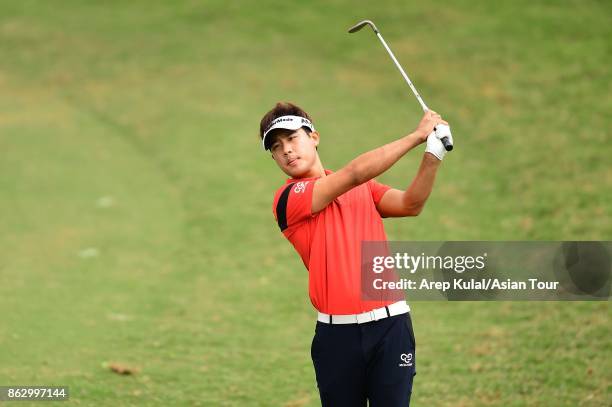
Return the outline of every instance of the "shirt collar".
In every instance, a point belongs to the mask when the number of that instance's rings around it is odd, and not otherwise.
[[[321,178],[319,177],[313,177],[309,178],[289,178],[286,180],[286,184],[294,182],[304,181],[307,180],[311,180]],[[333,171],[326,169],[324,169],[326,175],[332,174],[333,172]]]

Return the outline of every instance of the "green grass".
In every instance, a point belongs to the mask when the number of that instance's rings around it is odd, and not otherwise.
[[[0,279],[0,385],[70,385],[72,403],[87,405],[317,406],[318,398],[309,352],[315,317],[307,296],[307,275],[298,256],[279,233],[271,213],[272,195],[285,178],[257,141],[258,120],[278,100],[293,100],[310,112],[322,136],[321,155],[326,168],[337,169],[358,154],[408,133],[421,118],[418,105],[373,35],[364,31],[350,37],[345,30],[360,18],[374,19],[428,104],[451,122],[457,147],[444,162],[426,210],[417,218],[384,221],[390,240],[606,240],[612,237],[610,148],[610,5],[604,2],[372,2],[252,2],[26,1],[0,3]],[[469,303],[411,302],[419,357],[413,397],[415,406],[600,406],[612,404],[610,303]],[[379,180],[399,188],[409,185],[422,153],[410,153]],[[104,366],[116,361],[141,369],[135,376],[117,376]]]

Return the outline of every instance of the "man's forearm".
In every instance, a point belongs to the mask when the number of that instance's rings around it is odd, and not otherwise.
[[[383,173],[399,160],[404,155],[422,142],[418,134],[413,132],[397,140],[365,153],[352,160],[347,166],[354,175],[357,184],[362,184]]]
[[[415,177],[404,195],[404,203],[405,207],[413,209],[416,213],[420,212],[428,198],[432,190],[436,174],[441,162],[433,155],[429,153],[425,153],[418,171]]]

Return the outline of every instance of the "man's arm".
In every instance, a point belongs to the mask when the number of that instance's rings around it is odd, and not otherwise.
[[[351,189],[374,178],[387,170],[409,151],[425,141],[437,123],[447,124],[440,115],[432,111],[426,111],[415,131],[397,140],[358,156],[343,168],[334,173],[317,180],[313,188],[312,213],[316,213],[324,208],[337,197]]]
[[[431,154],[425,153],[416,176],[408,188],[404,191],[396,189],[390,189],[384,193],[377,206],[379,213],[384,217],[395,217],[416,216],[420,213],[432,190],[436,174],[441,161]]]

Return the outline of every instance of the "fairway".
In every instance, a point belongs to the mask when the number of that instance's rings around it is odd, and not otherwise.
[[[300,258],[279,231],[272,213],[273,194],[287,179],[262,147],[257,132],[261,116],[280,100],[293,101],[310,113],[321,138],[319,153],[326,168],[337,170],[358,155],[413,131],[423,112],[372,32],[349,35],[345,30],[363,18],[373,19],[428,105],[451,123],[456,148],[445,157],[428,204],[418,217],[384,220],[389,240],[608,240],[612,239],[611,96],[611,5],[600,1],[525,2],[344,2],[107,1],[103,2],[26,0],[0,3],[0,365],[0,385],[69,385],[71,404],[90,406],[172,405],[313,407],[320,405],[310,353],[316,315],[308,298],[308,275]],[[419,359],[411,406],[612,406],[612,320],[609,302],[410,302]],[[410,183],[422,157],[422,147],[404,158],[378,180],[402,190]],[[136,369],[135,375],[118,375],[108,368],[114,362]]]

